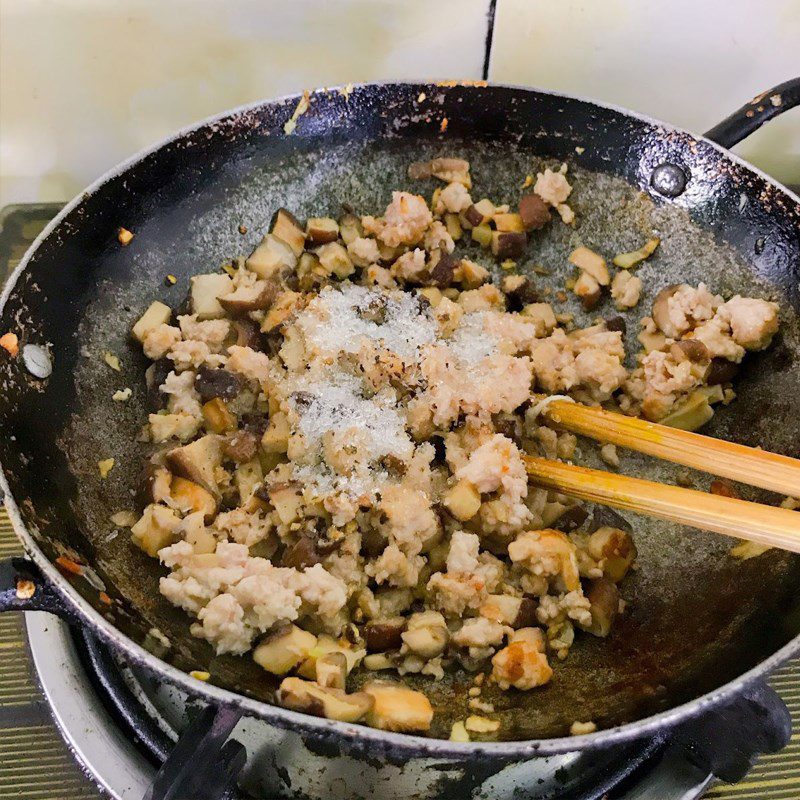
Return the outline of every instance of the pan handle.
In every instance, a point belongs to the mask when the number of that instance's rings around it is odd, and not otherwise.
[[[773,118],[795,107],[800,105],[800,77],[787,81],[759,94],[725,119],[704,134],[705,138],[711,140],[728,150]]]
[[[28,559],[16,557],[0,560],[0,612],[11,611],[46,611],[57,615],[68,622],[76,622],[76,619],[61,597],[47,582],[36,565]]]
[[[787,707],[774,690],[762,681],[752,685],[731,701],[719,707],[701,713],[698,718],[685,723],[674,732],[661,758],[648,775],[647,780],[630,788],[617,800],[663,800],[668,797],[683,800],[698,800],[715,778],[727,783],[736,783],[744,777],[761,754],[778,752],[788,744],[792,731],[792,721]]]

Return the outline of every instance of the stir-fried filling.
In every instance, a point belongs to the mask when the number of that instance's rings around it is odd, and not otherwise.
[[[703,285],[670,287],[660,293],[643,325],[637,367],[627,370],[620,318],[579,328],[540,300],[532,277],[516,270],[529,238],[546,225],[573,222],[565,170],[541,172],[515,211],[472,197],[468,163],[454,158],[412,166],[409,174],[445,180],[430,199],[397,191],[382,216],[309,219],[304,226],[283,209],[252,256],[224,272],[193,277],[189,313],[179,315],[155,301],[132,329],[153,364],[146,375],[154,408],[147,430],[153,445],[145,488],[147,503],[132,530],[135,543],[165,565],[160,592],[194,618],[190,631],[224,653],[251,654],[263,668],[284,678],[277,698],[287,707],[393,730],[427,730],[434,714],[425,695],[385,679],[348,694],[347,675],[354,669],[441,677],[446,669],[485,674],[502,689],[528,691],[548,682],[578,635],[607,636],[624,606],[618,587],[637,556],[625,521],[592,519],[576,501],[527,484],[523,453],[570,460],[576,456],[576,437],[541,423],[532,394],[561,394],[687,428],[701,426],[713,413],[712,404],[732,400],[731,378],[746,351],[766,348],[777,328],[777,308],[770,302],[737,296],[726,302]],[[622,311],[639,303],[642,281],[626,270],[654,254],[657,238],[637,252],[621,255],[613,278],[603,256],[581,247],[570,256],[579,273],[571,288],[589,309],[607,292]],[[492,283],[489,268],[454,251],[469,241],[504,265],[502,280]],[[496,721],[472,715],[456,734],[496,732]],[[618,464],[615,449],[604,447],[603,459]]]

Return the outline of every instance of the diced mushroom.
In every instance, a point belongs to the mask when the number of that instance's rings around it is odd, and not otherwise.
[[[428,699],[423,693],[409,689],[396,683],[385,681],[375,681],[366,683],[361,690],[373,698],[374,704],[365,717],[368,724],[379,729],[400,732],[425,731],[429,729],[433,718],[433,709]]]
[[[317,638],[312,634],[292,624],[285,624],[276,628],[264,636],[253,650],[253,660],[268,672],[277,675],[282,675],[287,673],[305,659],[316,644]]]
[[[172,315],[172,309],[168,306],[158,301],[154,301],[134,325],[132,329],[132,334],[139,342],[143,342],[148,333],[154,330],[162,324],[168,324]]]
[[[260,442],[260,437],[256,432],[249,430],[240,430],[231,434],[222,441],[222,450],[225,457],[237,463],[249,461],[256,456]]]
[[[244,385],[244,380],[240,375],[221,368],[210,368],[204,365],[198,369],[195,379],[195,388],[204,403],[215,398],[219,398],[224,401],[230,401],[237,397]]]
[[[248,461],[238,464],[235,471],[234,478],[240,500],[240,504],[244,505],[249,499],[259,485],[260,486],[263,480],[263,473],[260,461],[256,457]]]
[[[714,411],[711,404],[713,396],[703,389],[695,391],[683,402],[666,416],[659,420],[660,424],[688,431],[695,431],[704,425],[713,417]],[[712,387],[721,390],[717,401],[722,399],[722,392],[719,385]]]
[[[496,213],[493,218],[496,230],[502,232],[524,232],[525,229],[521,215],[516,213]]]
[[[661,331],[668,335],[672,335],[676,333],[670,317],[669,302],[670,298],[680,289],[680,285],[674,284],[666,287],[658,293],[653,303],[652,312],[652,317],[654,322]],[[677,336],[672,337],[677,339]]]
[[[735,378],[739,370],[739,365],[733,362],[723,358],[715,357],[711,361],[705,376],[706,383],[710,385],[719,385],[729,383]]]
[[[302,504],[302,494],[298,486],[288,483],[282,483],[269,487],[268,492],[269,499],[275,508],[282,523],[287,525],[292,523],[298,518],[300,508]]]
[[[581,246],[572,251],[569,257],[569,261],[585,273],[589,273],[601,286],[606,286],[610,284],[610,275],[604,257],[585,247]]]
[[[368,652],[380,652],[399,649],[403,642],[402,635],[406,625],[406,620],[402,617],[394,617],[392,618],[368,622],[363,629],[363,635]]]
[[[243,315],[253,311],[266,309],[270,307],[276,296],[279,288],[277,282],[271,281],[257,281],[253,286],[241,286],[229,294],[219,298],[220,303],[226,311],[233,315]]]
[[[557,322],[552,306],[548,303],[541,302],[528,304],[522,309],[521,314],[527,319],[533,321],[536,325],[536,333],[537,337],[541,337],[555,329]]]
[[[151,463],[147,463],[142,472],[137,486],[136,499],[139,506],[143,507],[153,503],[163,502],[170,496],[170,487],[172,476],[169,470]]]
[[[444,222],[448,233],[454,241],[459,241],[463,235],[463,229],[460,220],[459,215],[455,213],[446,213],[444,216]]]
[[[590,610],[592,618],[591,625],[584,627],[587,631],[598,637],[607,637],[618,614],[619,608],[619,591],[615,583],[607,578],[603,577],[589,581],[586,590],[586,596],[591,605]]]
[[[500,720],[493,720],[483,717],[475,715],[471,715],[466,720],[464,724],[466,730],[475,733],[494,733],[500,729]]]
[[[479,614],[488,619],[515,628],[524,628],[536,624],[536,613],[537,605],[536,601],[528,597],[518,597],[507,595],[489,595],[479,609]]]
[[[264,279],[268,279],[279,275],[285,269],[293,270],[297,264],[297,257],[290,246],[272,234],[267,234],[245,262],[246,267]]]
[[[445,182],[450,183],[456,182],[464,185],[467,189],[471,188],[471,179],[469,173],[469,162],[463,159],[442,157],[433,159],[430,163],[430,174],[435,177]]]
[[[321,562],[322,558],[322,554],[318,551],[315,545],[315,541],[312,537],[303,535],[293,544],[286,548],[281,558],[281,566],[301,570],[305,568]]]
[[[355,267],[346,249],[338,242],[331,242],[318,247],[316,253],[322,267],[327,275],[332,274],[341,279],[343,279],[353,274]]]
[[[363,659],[366,653],[362,647],[358,647],[344,640],[337,640],[328,635],[324,634],[318,637],[317,643],[297,669],[297,674],[310,680],[317,680],[317,669],[316,665],[317,659],[333,653],[341,654],[345,659],[347,673],[351,672]]]
[[[294,677],[283,679],[276,696],[278,703],[286,708],[325,718],[346,722],[357,722],[370,712],[374,702],[371,696],[362,692],[348,694],[339,689],[321,686],[315,683]]]
[[[575,284],[573,288],[574,294],[580,298],[584,310],[589,311],[595,308],[598,304],[601,298],[601,290],[600,285],[594,276],[587,272],[582,272]]]
[[[456,278],[468,288],[470,289],[478,287],[488,279],[489,275],[488,269],[468,259],[462,259],[456,272]]]
[[[236,345],[242,347],[249,347],[256,350],[261,349],[261,339],[259,326],[247,317],[243,319],[237,319],[232,322],[236,333]]]
[[[444,617],[439,612],[431,611],[412,614],[408,619],[407,628],[401,635],[403,643],[408,650],[424,659],[429,660],[442,654],[448,642],[449,634]]]
[[[290,247],[296,257],[299,257],[303,250],[305,245],[306,235],[303,228],[294,216],[286,208],[281,208],[275,214],[272,225],[271,233]]]
[[[146,507],[142,516],[131,528],[131,534],[133,542],[151,557],[156,557],[159,550],[172,544],[177,540],[180,520],[172,510],[162,505],[151,504]]]
[[[588,552],[596,561],[601,562],[604,576],[615,583],[620,581],[627,573],[635,560],[637,553],[633,540],[629,533],[618,528],[603,526],[591,534],[588,543]]]
[[[613,260],[614,265],[624,269],[630,269],[649,257],[656,249],[660,243],[660,239],[656,237],[649,239],[640,249],[634,251],[617,255]]]
[[[710,352],[704,343],[695,339],[686,339],[674,343],[670,349],[674,357],[678,360],[687,359],[698,364],[707,364],[711,359]]]
[[[309,218],[306,225],[306,234],[308,242],[314,246],[336,241],[339,236],[339,223],[333,218],[326,217],[324,218]]]
[[[507,307],[509,311],[518,312],[524,307],[530,304],[537,303],[540,299],[538,291],[533,282],[529,277],[521,275],[509,275],[504,279],[502,287],[507,299]]]
[[[160,388],[173,368],[173,362],[166,358],[162,358],[152,363],[145,371],[145,380],[147,391],[147,406],[150,411],[157,412],[166,406],[167,402],[167,396],[161,392]]]
[[[214,433],[220,434],[228,432],[236,429],[236,419],[235,415],[231,413],[224,401],[220,397],[216,397],[203,404],[202,408],[202,412],[207,428]]]
[[[270,417],[269,424],[263,435],[261,443],[266,452],[283,453],[287,451],[290,432],[290,428],[287,416],[282,412],[278,412]]]
[[[627,324],[625,320],[622,316],[617,316],[605,320],[606,328],[608,331],[619,332],[625,335],[627,331]]]
[[[435,264],[429,271],[429,277],[427,283],[434,287],[443,288],[447,288],[453,284],[456,270],[459,265],[459,259],[442,251],[438,260]]]
[[[466,479],[462,479],[450,489],[443,498],[442,503],[455,518],[461,521],[469,520],[478,512],[481,502],[480,494],[474,485]]]
[[[517,258],[523,254],[527,243],[527,235],[523,232],[515,232],[493,231],[491,235],[491,252],[499,258]]]
[[[170,490],[171,504],[178,508],[183,514],[202,512],[204,520],[207,524],[212,521],[217,511],[217,500],[208,490],[196,483],[180,476],[174,476],[171,481]]]
[[[473,228],[486,225],[491,221],[495,213],[495,208],[493,203],[489,200],[485,198],[468,207],[464,214],[466,220]]]
[[[519,213],[525,230],[537,230],[543,228],[550,220],[551,216],[549,207],[537,194],[526,194],[521,197],[519,204]]]
[[[323,687],[344,690],[346,685],[347,669],[347,660],[344,654],[340,652],[331,652],[318,657],[315,662],[316,678],[316,682]]]
[[[166,460],[174,474],[183,477],[200,485],[216,496],[219,494],[215,474],[215,468],[221,464],[221,446],[219,437],[213,434],[209,434],[189,443],[169,451],[166,455]]]
[[[198,320],[205,320],[225,317],[225,310],[218,299],[229,294],[233,291],[233,284],[231,278],[225,274],[220,273],[216,274],[207,274],[191,277],[191,290],[190,294],[192,312],[197,315]]]
[[[363,237],[364,233],[359,218],[351,213],[346,213],[339,221],[339,234],[346,246],[356,239]]]
[[[299,307],[303,297],[300,293],[292,291],[285,291],[278,295],[273,304],[267,313],[261,325],[261,331],[267,333],[275,331],[289,319]]]
[[[487,223],[482,225],[474,226],[471,231],[471,238],[483,248],[488,249],[492,244],[492,236],[493,232]]]

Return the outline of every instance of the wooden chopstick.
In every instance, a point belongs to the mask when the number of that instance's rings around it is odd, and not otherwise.
[[[581,499],[632,511],[743,539],[793,552],[800,553],[800,514],[795,511],[702,492],[531,456],[523,456],[529,478],[536,485]]]
[[[786,495],[800,497],[800,460],[751,447],[690,432],[564,400],[554,400],[542,409],[541,415],[558,427],[604,442],[610,443],[747,484],[771,490]]]

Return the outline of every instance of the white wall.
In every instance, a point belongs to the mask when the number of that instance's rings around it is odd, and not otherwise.
[[[800,76],[800,2],[796,0],[498,0],[491,70],[493,80],[535,85],[589,97],[635,109],[701,134],[755,95],[790,78]],[[800,183],[800,109],[796,109],[775,120],[736,148],[736,152],[786,183]]]
[[[242,103],[315,86],[384,78],[481,77],[488,0],[12,0],[0,0],[0,203],[67,199],[112,165],[181,126]],[[800,2],[794,0],[503,0],[498,0],[491,79],[566,91],[626,105],[701,132],[758,91],[800,72]],[[742,146],[742,153],[783,180],[800,182],[800,111],[793,111]]]

